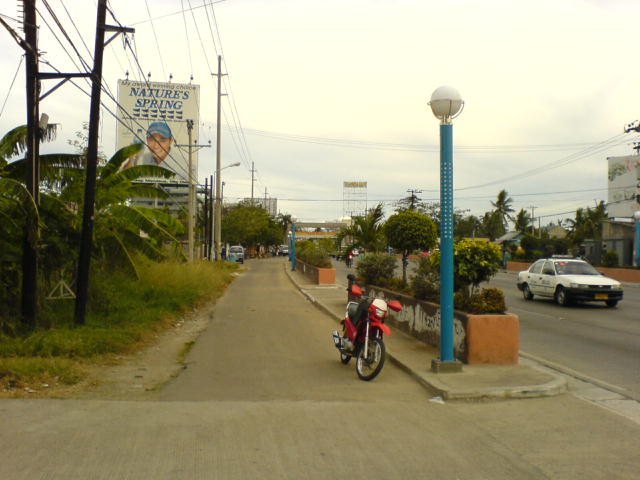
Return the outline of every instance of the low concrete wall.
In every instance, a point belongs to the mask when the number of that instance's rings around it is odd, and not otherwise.
[[[297,269],[303,273],[309,278],[313,281],[318,284],[336,284],[336,270],[333,268],[319,268],[309,264],[303,262],[298,259],[297,262]]]
[[[640,283],[640,269],[611,268],[603,267],[594,267],[605,275],[621,282]],[[520,262],[510,261],[507,265],[507,270],[512,271],[522,271],[528,269],[531,264],[530,262]]]
[[[517,364],[519,353],[519,318],[515,315],[470,315],[455,310],[454,315],[454,357],[468,364]],[[440,348],[440,305],[422,301],[376,286],[365,286],[366,295],[389,300],[398,299],[404,307],[401,312],[390,311],[388,323],[402,331],[436,348]]]

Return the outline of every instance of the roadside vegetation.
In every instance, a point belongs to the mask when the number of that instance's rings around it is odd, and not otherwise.
[[[137,206],[130,201],[135,198],[164,198],[168,195],[156,185],[138,182],[142,178],[172,178],[173,173],[156,165],[144,165],[121,169],[131,157],[140,153],[141,145],[131,145],[99,160],[96,192],[92,259],[86,322],[83,326],[74,324],[74,299],[51,294],[57,286],[66,286],[68,292],[73,291],[83,210],[85,171],[85,137],[78,134],[77,153],[41,155],[40,206],[36,205],[24,185],[26,162],[19,156],[25,152],[26,126],[14,128],[0,139],[0,395],[10,395],[63,385],[72,385],[84,379],[88,366],[112,362],[119,356],[136,351],[146,345],[158,332],[170,327],[203,302],[217,298],[231,281],[238,265],[219,262],[186,263],[180,243],[186,232],[184,223],[164,210]],[[26,231],[30,225],[38,225],[38,235],[27,237],[38,253],[37,323],[33,324],[21,316],[22,254]],[[42,135],[43,142],[54,138],[56,126],[51,124]]]
[[[78,327],[73,325],[73,300],[50,300],[45,304],[40,316],[48,328],[39,328],[26,334],[17,334],[7,330],[0,335],[0,389],[6,394],[16,390],[39,390],[60,385],[72,385],[84,379],[88,366],[98,363],[111,363],[118,356],[134,352],[144,347],[160,332],[175,325],[186,314],[204,302],[213,300],[222,293],[233,277],[232,273],[238,269],[237,264],[204,262],[188,263],[176,261],[157,262],[145,261],[138,266],[139,279],[123,273],[94,272],[86,325]]]

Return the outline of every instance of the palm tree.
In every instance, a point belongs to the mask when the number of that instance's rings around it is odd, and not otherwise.
[[[525,209],[521,209],[517,214],[515,218],[515,231],[525,234],[527,230],[531,224],[531,217]]]
[[[511,213],[515,211],[511,206],[513,202],[512,198],[508,196],[508,192],[505,190],[501,190],[498,195],[496,202],[491,202],[491,203],[497,213],[498,212],[506,229],[508,226],[508,220],[513,220]]]
[[[382,228],[384,216],[383,205],[380,203],[364,215],[354,217],[352,225],[348,227],[343,228],[339,233],[336,241],[339,246],[345,238],[350,240],[349,249],[358,248],[362,248],[366,250],[375,252],[383,250],[385,246],[385,238]]]

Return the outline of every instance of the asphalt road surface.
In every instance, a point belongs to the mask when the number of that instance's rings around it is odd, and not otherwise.
[[[521,329],[520,342],[521,351],[543,360],[550,362],[564,370],[574,372],[585,378],[596,380],[599,384],[611,386],[616,392],[640,401],[640,285],[636,284],[624,287],[624,298],[616,308],[607,308],[603,303],[593,302],[563,307],[556,304],[550,299],[536,299],[526,302],[516,286],[516,274],[500,272],[488,284],[504,291],[508,311],[519,316]],[[347,269],[342,262],[333,262],[337,269],[338,281],[346,284],[346,273],[355,272],[355,268]],[[411,262],[409,268],[412,272],[416,262]]]
[[[280,258],[247,262],[247,271],[236,280],[217,304],[210,322],[187,357],[188,368],[156,396],[138,401],[52,400],[7,400],[0,402],[0,448],[3,453],[0,478],[9,480],[36,479],[325,479],[329,478],[376,479],[403,479],[434,478],[451,480],[552,479],[633,479],[640,470],[640,425],[571,395],[537,399],[466,403],[438,402],[400,370],[388,363],[373,382],[362,382],[356,376],[353,365],[342,366],[329,334],[336,322],[313,307],[288,281]]]

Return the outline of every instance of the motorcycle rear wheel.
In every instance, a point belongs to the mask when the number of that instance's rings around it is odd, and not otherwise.
[[[365,350],[363,346],[357,354],[356,369],[359,378],[365,381],[369,381],[375,378],[380,372],[385,362],[386,352],[385,346],[382,340],[378,338],[370,338],[368,344],[367,358],[365,360]]]

